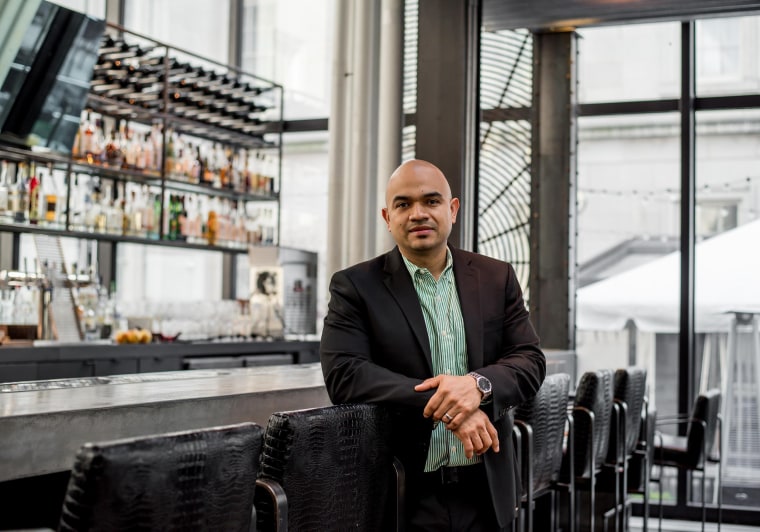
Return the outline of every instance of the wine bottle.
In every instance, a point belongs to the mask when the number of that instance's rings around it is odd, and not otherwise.
[[[58,220],[57,210],[58,206],[58,196],[55,178],[53,174],[53,167],[52,163],[49,163],[47,169],[47,176],[42,182],[44,185],[42,192],[44,196],[45,204],[44,217],[46,224],[55,224]]]
[[[9,210],[9,194],[8,171],[8,162],[4,160],[0,163],[0,223],[1,223],[10,216],[8,214]]]
[[[11,206],[13,210],[14,222],[21,223],[25,222],[27,213],[28,204],[27,181],[27,171],[28,171],[26,163],[21,162],[18,165],[16,180],[11,198]]]

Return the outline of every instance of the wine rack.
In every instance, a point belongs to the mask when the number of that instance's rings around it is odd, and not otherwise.
[[[138,34],[109,23],[102,38],[82,122],[92,116],[111,128],[111,135],[126,123],[135,137],[157,137],[155,163],[148,167],[141,167],[123,157],[114,159],[109,146],[104,145],[102,153],[83,148],[78,136],[72,154],[30,151],[10,146],[0,146],[0,159],[14,165],[45,165],[65,174],[65,193],[58,199],[60,214],[54,223],[38,223],[29,216],[27,220],[14,220],[0,214],[0,232],[28,232],[70,236],[109,241],[120,241],[245,253],[251,244],[278,245],[280,224],[279,189],[282,160],[283,87],[277,83]],[[104,183],[112,195],[111,202],[125,204],[129,199],[128,187],[142,187],[157,206],[154,230],[141,232],[131,228],[101,230],[83,225],[75,217],[73,199],[84,178],[90,187]],[[237,232],[233,240],[218,239],[210,230],[217,222],[204,214],[204,231],[188,239],[169,223],[185,194],[215,202],[234,214],[235,219],[249,217],[248,205],[266,213],[268,225],[265,238],[262,231]],[[180,167],[179,159],[170,147],[178,138],[185,141],[185,160],[192,149],[195,167]],[[202,156],[202,148],[213,154],[209,162]],[[266,167],[266,171],[255,168],[253,163]]]

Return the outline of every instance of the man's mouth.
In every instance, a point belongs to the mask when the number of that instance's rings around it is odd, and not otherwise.
[[[433,228],[428,226],[415,226],[417,227],[413,227],[408,231],[416,235],[424,235],[429,234],[433,232]]]

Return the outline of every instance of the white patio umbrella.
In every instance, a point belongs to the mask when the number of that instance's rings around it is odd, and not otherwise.
[[[680,252],[675,252],[582,288],[577,293],[577,326],[583,330],[620,330],[628,320],[633,320],[639,330],[655,332],[679,332]],[[695,330],[699,332],[729,331],[733,311],[760,312],[760,219],[749,223],[700,242],[696,246],[695,279]]]

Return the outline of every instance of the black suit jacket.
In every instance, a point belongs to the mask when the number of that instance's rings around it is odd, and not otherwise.
[[[416,392],[413,387],[433,375],[431,353],[424,318],[413,283],[397,247],[392,251],[334,274],[330,286],[331,297],[321,339],[320,356],[328,393],[333,403],[382,403],[390,406],[395,420],[392,438],[395,452],[404,465],[411,483],[423,472],[433,421],[423,417],[422,410],[434,391]],[[514,517],[519,494],[519,472],[514,461],[511,408],[534,396],[545,377],[545,358],[539,346],[539,340],[530,322],[514,270],[508,263],[451,247],[454,272],[464,321],[469,371],[477,371],[489,379],[493,386],[493,401],[481,407],[493,422],[499,434],[500,453],[488,452],[483,456],[495,510],[500,526],[505,527]]]

